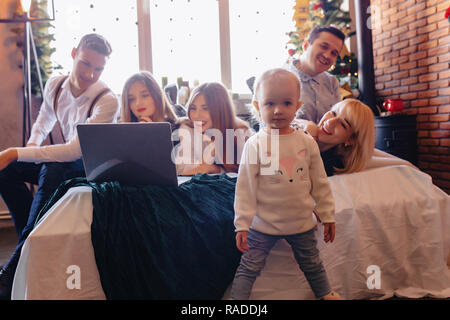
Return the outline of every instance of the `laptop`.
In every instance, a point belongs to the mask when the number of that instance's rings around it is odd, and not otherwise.
[[[87,181],[97,182],[116,181],[124,185],[139,185],[178,186],[176,167],[171,157],[173,146],[171,138],[171,125],[165,121],[155,123],[110,123],[78,124],[77,129]]]

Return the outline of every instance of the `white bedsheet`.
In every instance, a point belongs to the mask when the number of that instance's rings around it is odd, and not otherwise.
[[[93,212],[91,188],[83,186],[69,189],[67,193],[45,214],[39,224],[30,234],[23,247],[13,283],[12,299],[48,299],[55,300],[62,299],[66,300],[75,299],[106,299],[101,284],[95,260],[91,237],[92,212]],[[80,285],[77,289],[78,279]]]
[[[329,178],[336,204],[336,237],[334,243],[324,244],[322,227],[316,233],[319,248],[332,288],[346,299],[388,298],[394,295],[413,298],[427,296],[440,297],[450,297],[450,272],[446,264],[450,248],[450,197],[431,183],[431,177],[408,166],[384,167],[368,170],[355,174],[333,176]],[[294,259],[289,246],[285,241],[280,241],[271,251],[264,269],[254,285],[251,299],[314,299],[313,294]],[[378,266],[380,271],[381,288],[368,289],[367,280],[373,280],[373,271],[370,266]]]
[[[406,297],[421,297],[427,295],[438,297],[450,297],[450,272],[446,264],[450,249],[450,197],[434,185],[428,175],[405,165],[385,167],[375,164],[372,168],[359,173],[329,177],[336,204],[336,238],[332,244],[323,243],[323,231],[320,226],[317,232],[318,244],[332,287],[347,299],[362,299],[374,297],[388,297],[394,294]],[[90,226],[92,218],[91,190],[87,187],[73,188],[50,209],[25,243],[15,276],[12,299],[105,299],[100,282],[90,237]],[[313,295],[303,275],[299,270],[287,244],[281,240],[272,250],[262,273],[256,281],[251,295],[251,299],[312,299]],[[368,289],[367,280],[371,275],[366,272],[370,265],[378,266],[381,273],[381,289]],[[74,272],[66,273],[69,266],[79,266],[80,289],[73,288]]]

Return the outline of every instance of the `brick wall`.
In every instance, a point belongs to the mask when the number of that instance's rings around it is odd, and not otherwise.
[[[417,114],[417,135],[419,168],[433,177],[433,182],[450,195],[450,66],[450,23],[444,16],[445,11],[450,5],[450,0],[372,0],[372,26],[374,61],[375,83],[377,94],[385,99],[392,98],[402,98],[407,114]]]

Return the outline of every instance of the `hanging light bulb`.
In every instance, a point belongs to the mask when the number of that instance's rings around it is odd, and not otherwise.
[[[22,9],[24,13],[26,13],[30,11],[31,7],[32,0],[20,0]]]

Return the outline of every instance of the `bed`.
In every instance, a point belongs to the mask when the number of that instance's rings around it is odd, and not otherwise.
[[[379,151],[373,158],[367,169],[358,173],[333,176],[329,178],[336,205],[336,237],[333,243],[324,244],[323,239],[323,229],[319,223],[317,232],[318,245],[332,287],[345,299],[383,299],[394,296],[416,298],[428,296],[438,298],[450,298],[450,271],[448,265],[450,249],[450,197],[432,183],[430,176],[418,170],[408,163]],[[69,189],[45,214],[25,242],[14,280],[12,299],[107,299],[102,286],[104,275],[100,274],[92,242],[91,227],[93,216],[92,189],[87,186],[77,186]],[[269,255],[266,265],[252,290],[251,299],[314,299],[313,294],[297,265],[286,242],[280,240]],[[228,290],[223,290],[223,298],[228,298]],[[199,277],[196,281],[201,282],[208,281]]]

